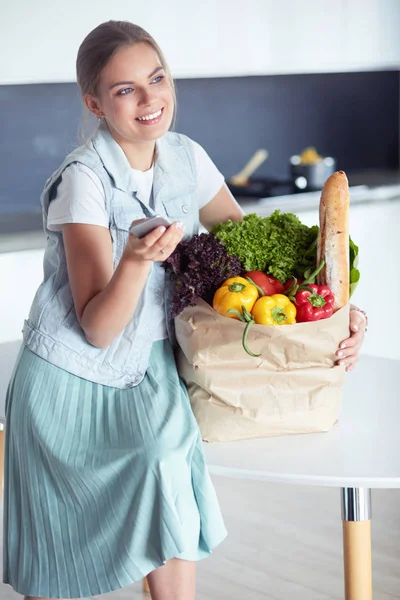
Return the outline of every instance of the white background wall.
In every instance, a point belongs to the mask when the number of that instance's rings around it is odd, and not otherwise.
[[[175,77],[221,76],[259,74],[345,71],[396,67],[400,66],[400,0],[286,0],[282,2],[271,0],[154,0],[147,2],[141,0],[67,0],[15,0],[0,12],[0,84],[75,81],[75,60],[78,46],[89,31],[101,22],[111,19],[125,19],[140,24],[154,36],[164,50]]]

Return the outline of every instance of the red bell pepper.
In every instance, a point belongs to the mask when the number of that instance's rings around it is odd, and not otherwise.
[[[284,289],[283,293],[285,293],[289,291],[295,284],[299,286],[302,284],[303,280],[292,277],[292,278],[286,281],[284,285]]]
[[[295,302],[297,310],[296,318],[296,322],[306,322],[315,321],[328,318],[333,314],[334,295],[328,287],[323,285],[309,284],[306,289],[300,289],[295,295]]]
[[[284,285],[277,279],[260,271],[255,270],[246,273],[245,277],[253,283],[259,288],[263,291],[264,295],[269,296],[276,294],[283,294],[284,290]]]

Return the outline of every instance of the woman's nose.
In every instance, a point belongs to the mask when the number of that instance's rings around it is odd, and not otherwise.
[[[140,92],[139,99],[139,105],[150,105],[151,103],[152,95],[150,92],[150,90],[144,89],[143,88]]]

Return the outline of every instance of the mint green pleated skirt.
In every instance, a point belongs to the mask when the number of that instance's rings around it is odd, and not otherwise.
[[[140,386],[123,390],[94,383],[70,374],[37,356],[26,347],[22,347],[8,390],[6,410],[7,423],[4,504],[4,559],[3,582],[9,583],[19,594],[38,597],[65,598],[85,597],[109,592],[131,584],[172,558],[196,561],[205,557],[225,538],[226,533],[217,498],[204,462],[201,438],[185,388],[178,376],[171,345],[165,340],[154,343],[147,373]]]

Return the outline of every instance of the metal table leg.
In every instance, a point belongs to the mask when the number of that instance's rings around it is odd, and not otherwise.
[[[150,594],[150,589],[148,583],[147,578],[144,578],[143,581],[143,592],[147,594]]]
[[[342,510],[345,588],[345,600],[372,600],[372,571],[371,548],[371,490],[367,488],[341,488]]]
[[[4,465],[5,443],[5,426],[4,422],[0,419],[0,500],[1,502],[3,489],[4,469]]]

